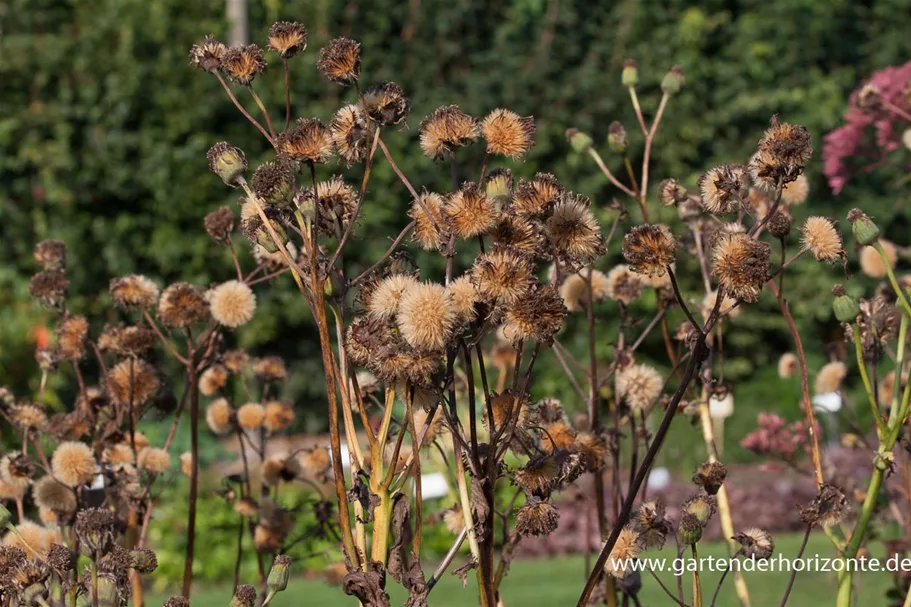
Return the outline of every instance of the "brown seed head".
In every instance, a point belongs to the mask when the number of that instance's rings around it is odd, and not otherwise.
[[[634,528],[630,527],[625,527],[621,531],[605,565],[605,573],[617,579],[622,579],[628,576],[632,570],[631,561],[641,552],[642,548],[641,538]]]
[[[77,503],[75,494],[72,489],[55,479],[51,475],[47,475],[38,480],[34,485],[32,489],[32,496],[38,508],[54,511],[66,519],[76,510]]]
[[[775,543],[770,533],[763,529],[753,527],[748,529],[744,532],[738,533],[733,539],[740,544],[744,556],[761,560],[769,558],[774,551]]]
[[[687,191],[677,179],[671,178],[667,178],[660,182],[659,187],[659,199],[664,205],[669,206],[675,205],[685,201],[687,198]]]
[[[115,304],[126,309],[140,309],[144,310],[154,306],[159,297],[159,289],[151,279],[141,275],[129,275],[112,279],[109,286],[109,291]]]
[[[10,409],[10,419],[16,426],[24,430],[35,430],[42,431],[46,429],[48,424],[48,419],[44,409],[36,404],[22,404],[16,405]]]
[[[209,304],[205,297],[205,291],[200,287],[179,281],[167,287],[161,294],[158,307],[158,316],[163,325],[170,327],[185,329],[204,320],[209,317]]]
[[[291,154],[297,151],[301,153],[314,151],[309,146],[316,143],[310,139],[303,143],[299,138],[290,143],[285,139],[278,144],[283,156],[276,162],[266,162],[259,166],[254,172],[251,179],[251,185],[258,198],[266,204],[281,208],[287,205],[290,199],[294,181],[290,163],[285,160],[284,154]],[[279,137],[285,137],[290,132],[286,131]]]
[[[279,153],[290,160],[318,163],[328,162],[332,158],[334,151],[333,138],[329,129],[318,118],[299,118],[293,126],[280,134],[277,143]]]
[[[317,226],[321,233],[334,236],[340,224],[344,230],[354,218],[358,203],[358,194],[353,187],[347,184],[341,176],[335,175],[328,180],[316,183],[316,191],[318,196],[319,214],[319,221]],[[312,220],[315,216],[314,193],[312,186],[299,189],[294,197],[294,204],[304,215]]]
[[[801,229],[803,248],[810,251],[818,261],[833,262],[844,257],[841,237],[832,219],[820,216],[812,216],[807,219]]]
[[[471,270],[472,281],[483,298],[488,301],[509,305],[517,301],[530,287],[534,283],[533,264],[528,257],[504,248],[494,248],[478,256]]]
[[[420,350],[438,351],[443,349],[451,337],[456,321],[456,311],[449,292],[441,285],[427,282],[413,285],[403,292],[396,314],[396,322],[400,332],[405,341],[414,348]]]
[[[255,43],[245,46],[241,46],[228,48],[222,55],[220,69],[231,79],[241,85],[249,85],[256,77],[264,72],[266,68],[266,62],[262,50]]]
[[[411,218],[415,220],[415,227],[411,238],[418,243],[426,250],[440,250],[448,240],[448,233],[446,220],[443,214],[444,198],[439,194],[424,190],[418,200],[414,200],[408,213]]]
[[[628,306],[642,294],[643,284],[638,275],[632,272],[629,266],[621,264],[613,268],[606,276],[606,293],[607,297]]]
[[[720,237],[716,242],[712,251],[713,265],[713,274],[726,293],[735,298],[750,303],[755,302],[769,276],[771,248],[768,243],[755,240],[740,232]]]
[[[228,401],[224,398],[220,398],[213,401],[207,406],[205,416],[206,422],[210,430],[217,435],[222,435],[226,434],[234,428],[235,412]]]
[[[28,286],[30,295],[45,305],[53,309],[59,309],[65,300],[69,283],[63,270],[44,270],[34,275],[29,282]]]
[[[305,50],[307,46],[307,40],[308,34],[306,29],[302,24],[295,22],[276,22],[270,28],[268,34],[268,48],[276,53],[284,59],[288,59]]]
[[[295,419],[295,414],[290,402],[273,400],[266,403],[264,414],[263,427],[270,433],[275,433],[283,431],[289,428]]]
[[[720,165],[709,170],[700,177],[698,184],[702,194],[703,205],[706,210],[714,214],[728,213],[736,209],[738,203],[746,194],[748,190],[745,167],[738,165]]]
[[[258,430],[262,427],[265,416],[265,411],[263,406],[258,403],[247,403],[239,408],[237,412],[237,421],[239,426],[250,431]]]
[[[726,466],[722,463],[718,461],[710,461],[702,464],[694,474],[692,479],[695,485],[703,487],[709,495],[716,495],[725,479],[727,472]]]
[[[365,160],[367,156],[368,131],[366,121],[363,113],[358,105],[350,104],[344,106],[335,113],[329,127],[333,143],[339,157],[343,159],[348,167]]]
[[[568,194],[554,208],[553,213],[545,223],[548,241],[559,259],[569,265],[588,265],[605,253],[605,246],[599,223],[590,209],[590,200],[583,196]]]
[[[476,119],[466,114],[456,104],[439,108],[425,118],[420,125],[420,144],[424,154],[433,159],[437,159],[452,153],[457,148],[468,145],[480,135],[480,128]]]
[[[101,335],[98,340],[98,347],[103,352],[109,352],[128,357],[142,357],[156,345],[156,337],[152,330],[140,325],[122,326],[105,325]]]
[[[821,486],[816,497],[807,505],[799,508],[802,520],[807,524],[812,526],[819,525],[825,527],[830,527],[838,524],[842,520],[847,504],[847,500],[843,492],[835,486],[826,483]]]
[[[633,364],[624,368],[617,373],[615,390],[617,398],[624,400],[632,410],[647,412],[660,395],[664,385],[663,377],[653,368],[644,364]]]
[[[487,142],[488,153],[499,154],[513,158],[517,158],[525,155],[534,143],[533,138],[535,131],[534,117],[522,117],[511,111],[504,109],[496,109],[486,116],[481,124],[481,130],[484,138]]]
[[[384,126],[390,126],[402,123],[406,118],[410,108],[410,102],[399,85],[393,82],[385,82],[368,88],[363,95],[363,101],[365,112],[370,119]]]
[[[523,217],[538,218],[544,218],[563,199],[565,192],[564,186],[558,182],[554,175],[547,173],[537,173],[532,180],[520,179],[513,194],[511,209]]]
[[[771,126],[760,140],[758,144],[758,151],[761,155],[769,157],[777,164],[786,167],[793,167],[801,169],[813,153],[810,135],[805,127],[782,122],[773,117]]]
[[[56,479],[70,487],[77,487],[90,481],[94,476],[97,466],[91,447],[83,443],[74,441],[67,441],[59,444],[53,454],[51,461],[51,467],[53,474]]]
[[[545,246],[545,239],[540,222],[532,220],[513,214],[503,214],[493,231],[494,242],[498,246],[508,248],[531,257],[546,255]]]
[[[641,504],[635,518],[633,525],[634,530],[639,534],[640,543],[644,549],[663,548],[668,534],[672,529],[672,525],[665,517],[665,505],[654,501],[650,501]]]
[[[504,332],[514,342],[532,340],[545,345],[552,344],[554,334],[561,328],[566,311],[564,307],[562,298],[557,290],[551,285],[534,284],[513,302],[507,305]]]
[[[474,182],[464,182],[460,189],[449,194],[443,208],[443,213],[449,228],[464,240],[486,232],[494,226],[498,216],[495,202]]]
[[[667,272],[667,268],[673,264],[675,260],[676,242],[668,227],[662,224],[643,224],[634,227],[624,238],[622,249],[624,258],[629,262],[631,271],[650,276],[662,276]]]
[[[318,70],[329,80],[343,85],[352,83],[358,79],[360,71],[360,44],[347,38],[337,38],[332,40],[320,50],[317,63]]]
[[[559,519],[559,515],[554,507],[550,502],[531,495],[519,510],[516,517],[516,531],[521,537],[530,535],[537,536],[548,535],[556,529]]]
[[[230,241],[234,226],[234,217],[230,208],[226,206],[222,206],[217,209],[207,214],[204,219],[204,226],[207,233],[216,243],[223,245],[227,245]]]
[[[57,346],[60,358],[66,360],[76,361],[82,358],[85,351],[85,340],[87,336],[89,327],[86,318],[83,316],[66,314],[58,324],[55,330],[57,338]]]
[[[105,393],[114,404],[121,406],[131,406],[140,407],[149,401],[157,392],[161,384],[153,366],[141,359],[125,359],[113,366],[105,377]]]
[[[50,239],[41,241],[36,245],[33,254],[34,261],[46,270],[56,270],[63,269],[66,264],[66,244],[61,240],[56,240]]]
[[[221,67],[224,54],[227,50],[226,46],[211,35],[207,35],[202,43],[192,46],[189,53],[189,64],[193,67],[209,72],[215,72]]]

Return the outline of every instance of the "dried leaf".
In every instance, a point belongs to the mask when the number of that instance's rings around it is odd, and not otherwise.
[[[467,578],[468,574],[472,569],[476,569],[478,564],[474,557],[471,555],[465,565],[453,570],[452,574],[459,578],[462,582],[463,588],[467,586]]]
[[[356,596],[364,607],[391,607],[389,594],[384,591],[386,581],[385,572],[381,563],[373,561],[369,563],[367,572],[359,569],[350,570],[341,583],[345,594]]]

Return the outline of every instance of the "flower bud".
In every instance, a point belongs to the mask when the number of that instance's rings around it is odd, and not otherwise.
[[[513,177],[511,172],[507,169],[496,169],[489,174],[486,183],[486,193],[489,198],[496,200],[503,200],[507,199],[511,196],[513,185]]]
[[[207,154],[210,170],[216,174],[222,179],[224,183],[232,187],[237,187],[244,175],[248,167],[244,153],[238,148],[226,142],[219,142],[212,146],[209,150]]]
[[[623,87],[634,88],[638,83],[638,69],[637,64],[634,60],[628,59],[624,63],[621,79]]]
[[[877,242],[880,235],[880,231],[877,225],[865,214],[859,209],[854,208],[848,214],[847,219],[852,225],[852,231],[857,243],[863,246],[869,246],[873,245]]]
[[[254,587],[248,584],[238,585],[229,607],[254,607],[257,595]]]
[[[592,148],[593,142],[592,138],[587,134],[580,131],[574,128],[571,128],[566,130],[566,136],[575,152],[580,153],[587,153]]]
[[[847,294],[843,286],[839,284],[834,286],[832,291],[835,298],[833,302],[833,310],[837,320],[840,322],[851,323],[855,321],[860,312],[859,304],[856,299]]]
[[[610,150],[615,153],[620,154],[625,152],[627,148],[627,139],[626,132],[622,124],[617,121],[613,121],[608,128],[608,145]]]
[[[290,570],[291,558],[286,555],[279,555],[274,558],[273,564],[267,579],[267,586],[271,594],[280,592],[286,589],[290,575]]]
[[[120,607],[121,604],[120,593],[115,579],[108,575],[100,574],[97,579],[97,596],[94,592],[94,588],[90,587],[89,590],[92,599],[91,604],[100,607]]]
[[[677,533],[681,544],[688,546],[698,543],[702,536],[702,526],[693,514],[684,514],[679,523]]]
[[[679,92],[680,89],[684,83],[684,74],[682,68],[679,66],[674,66],[664,77],[661,83],[662,92],[667,95],[673,95]]]
[[[144,575],[154,572],[158,565],[157,557],[151,549],[135,549],[131,551],[131,567],[139,573]]]

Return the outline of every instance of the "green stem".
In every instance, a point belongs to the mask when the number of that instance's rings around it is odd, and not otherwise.
[[[879,253],[883,261],[890,283],[892,286],[902,307],[907,315],[911,316],[911,306],[908,301],[894,274],[891,263],[882,245],[878,241],[874,246]]]
[[[878,437],[881,441],[886,433],[886,428],[881,418],[872,386],[863,356],[863,352],[861,340],[861,329],[856,322],[853,327],[853,331],[855,346],[856,358],[867,396],[873,415],[874,420],[876,424]]]
[[[701,581],[698,568],[698,557],[696,544],[692,544],[691,548],[694,561],[696,561],[693,576],[693,593],[694,607],[702,607],[703,600],[702,599],[702,592]]]
[[[899,390],[902,384],[905,350],[905,346],[909,317],[902,314],[900,325],[897,348],[895,376],[889,419],[889,423],[893,424],[899,413]]]

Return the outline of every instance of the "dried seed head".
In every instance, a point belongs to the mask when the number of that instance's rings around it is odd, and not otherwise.
[[[242,584],[237,587],[231,602],[231,607],[254,607],[257,597],[256,589],[251,585],[247,584]]]
[[[798,359],[796,355],[790,352],[785,352],[779,359],[777,368],[779,377],[783,379],[788,379],[794,376],[798,369]]]
[[[295,418],[294,410],[289,402],[273,400],[266,403],[264,411],[263,427],[270,433],[275,433],[283,431],[289,428],[293,422]]]
[[[380,320],[387,320],[392,318],[396,315],[400,301],[405,291],[419,282],[412,276],[404,274],[393,274],[381,280],[371,292],[366,302],[366,310],[371,317]]]
[[[665,517],[665,505],[654,501],[650,501],[641,504],[634,520],[634,529],[639,535],[641,545],[644,549],[663,548],[668,534],[672,529],[671,524]]]
[[[777,121],[777,117],[773,117],[771,126],[757,144],[759,154],[769,159],[796,177],[813,152],[810,136],[805,127]],[[784,183],[793,179],[787,179],[780,183]]]
[[[140,325],[119,326],[105,325],[101,335],[98,340],[98,347],[103,352],[109,352],[128,357],[141,357],[150,351],[156,344],[156,337],[152,330]]]
[[[163,605],[163,607],[190,607],[190,603],[189,600],[181,596],[175,596],[168,599]]]
[[[3,544],[9,548],[15,548],[28,551],[28,554],[33,556],[36,552],[43,557],[47,552],[55,536],[55,532],[32,521],[28,520],[24,520],[14,527],[17,533],[10,532],[5,535],[3,539]],[[39,561],[28,561],[25,565],[37,563]]]
[[[276,381],[285,379],[287,376],[287,369],[284,360],[278,356],[266,356],[256,360],[253,365],[253,372],[258,378],[264,381]]]
[[[138,468],[156,474],[162,474],[168,471],[170,467],[170,456],[166,450],[160,448],[146,447],[139,452],[137,460]]]
[[[540,536],[547,535],[556,530],[559,519],[559,515],[554,507],[550,502],[531,495],[519,510],[516,517],[516,532],[521,536]]]
[[[418,242],[426,250],[440,250],[448,240],[447,224],[443,214],[444,199],[441,195],[424,190],[418,200],[413,201],[408,215],[416,221],[412,239]]]
[[[366,120],[359,106],[352,104],[344,106],[335,113],[329,127],[333,143],[339,157],[343,159],[348,167],[365,160],[368,152],[367,146],[368,138],[368,132]]]
[[[346,332],[345,345],[347,355],[353,364],[363,366],[372,362],[376,354],[391,344],[393,340],[385,321],[369,316],[361,316],[352,321]]]
[[[842,520],[847,504],[847,499],[841,490],[831,484],[822,484],[816,497],[807,505],[799,508],[802,520],[807,524],[812,526],[819,525],[825,527],[830,527],[838,524]]]
[[[263,203],[280,208],[288,206],[291,196],[294,180],[290,165],[287,161],[280,159],[276,162],[265,162],[254,171],[251,181],[251,185],[257,196]],[[286,141],[278,145],[288,149],[290,144]],[[295,145],[301,141],[294,141]]]
[[[486,192],[489,197],[499,201],[508,199],[512,193],[514,180],[511,171],[506,168],[498,168],[490,172],[487,178],[486,185]]]
[[[138,548],[130,551],[131,564],[131,568],[142,575],[146,575],[154,572],[158,565],[157,557],[153,551],[147,548]]]
[[[443,208],[443,214],[450,228],[457,235],[463,239],[467,239],[486,232],[494,226],[498,216],[495,202],[474,182],[464,182],[460,189],[449,194]]]
[[[247,160],[242,150],[226,142],[222,141],[213,145],[207,153],[207,157],[210,170],[221,178],[226,185],[238,188],[248,168]]]
[[[548,453],[557,453],[561,451],[568,451],[573,448],[576,436],[575,430],[564,420],[559,420],[546,424],[542,427],[543,431],[541,435],[541,446],[544,451]]]
[[[810,251],[818,261],[833,262],[844,257],[841,237],[833,221],[828,218],[819,216],[812,216],[807,219],[801,229],[803,248]]]
[[[769,276],[771,248],[768,243],[755,240],[743,233],[737,232],[719,236],[712,250],[713,267],[712,271],[719,285],[726,293],[735,298],[750,303],[755,302]]]
[[[554,175],[547,173],[536,173],[534,179],[530,180],[520,179],[514,191],[510,208],[521,216],[532,218],[543,218],[562,200],[565,194],[565,188],[557,180]]]
[[[59,444],[53,454],[51,461],[51,467],[53,475],[56,479],[70,487],[78,487],[90,481],[95,475],[97,466],[94,455],[90,447],[84,443],[73,441],[67,441]]]
[[[214,364],[203,371],[199,378],[199,390],[205,396],[212,396],[226,386],[229,374],[227,369],[222,364]]]
[[[621,531],[606,563],[604,568],[606,574],[618,579],[622,579],[628,576],[632,569],[631,562],[638,556],[642,549],[642,546],[639,535],[632,527],[625,527]]]
[[[81,359],[85,351],[85,340],[87,336],[89,327],[86,318],[83,316],[66,314],[58,324],[55,330],[57,338],[57,346],[59,355],[62,360],[68,360],[75,361]]]
[[[605,253],[605,246],[599,223],[590,209],[590,200],[583,196],[568,194],[554,207],[553,213],[545,223],[548,241],[559,259],[570,265],[588,265]]]
[[[781,199],[786,205],[799,205],[803,203],[807,200],[809,192],[809,183],[807,177],[801,173],[795,180],[788,183],[782,188]]]
[[[696,517],[699,523],[704,527],[715,513],[717,504],[715,497],[710,495],[696,494],[685,501],[681,509],[683,513],[690,514]]]
[[[229,245],[234,226],[234,217],[230,208],[226,206],[222,206],[217,209],[207,214],[204,219],[204,226],[207,233],[216,243],[223,245]]]
[[[36,468],[35,464],[28,455],[22,453],[6,454],[0,461],[0,480],[10,485],[23,488],[28,487],[31,483],[31,477],[34,473]]]
[[[225,367],[232,373],[240,373],[246,368],[249,362],[249,356],[242,350],[232,350],[224,353],[222,357],[222,361]]]
[[[687,191],[677,179],[671,178],[667,178],[660,182],[659,187],[659,200],[666,206],[672,206],[684,202],[687,198]]]
[[[89,508],[78,513],[74,527],[74,531],[81,544],[81,548],[94,558],[108,553],[114,546],[114,536],[116,521],[113,514],[109,510],[98,508]]]
[[[68,287],[69,283],[63,270],[44,270],[34,275],[29,282],[28,286],[30,295],[46,306],[53,309],[57,309],[61,308],[66,297]]]
[[[347,38],[337,38],[332,40],[320,50],[317,63],[318,70],[329,80],[343,85],[352,83],[358,79],[360,71],[360,44]]]
[[[574,451],[580,453],[583,457],[585,468],[589,471],[598,471],[604,468],[609,453],[607,444],[603,437],[591,432],[580,432],[576,435],[573,447]]]
[[[134,460],[133,451],[131,445],[124,443],[118,443],[105,448],[102,454],[102,461],[107,464],[114,465],[133,464]]]
[[[695,473],[692,480],[696,485],[704,488],[709,495],[716,495],[725,479],[727,472],[726,466],[722,463],[718,461],[710,461],[702,464]]]
[[[561,285],[560,294],[568,311],[574,312],[584,310],[590,301],[590,296],[593,301],[598,302],[608,297],[608,287],[609,283],[606,275],[599,271],[586,268],[579,272],[568,276]],[[588,272],[592,271],[591,282],[591,293],[589,293],[588,280]]]
[[[299,118],[293,126],[279,135],[277,143],[278,151],[284,157],[296,161],[301,161],[315,163],[326,163],[332,158],[334,151],[333,137],[329,129],[318,118]]]
[[[165,326],[185,329],[205,320],[209,317],[209,304],[205,297],[205,291],[200,287],[179,281],[167,287],[161,294],[158,307],[158,317]]]
[[[192,46],[189,53],[189,64],[193,67],[209,72],[215,72],[221,67],[223,57],[228,48],[225,45],[210,35],[207,35],[202,43]]]
[[[442,517],[444,525],[453,535],[459,535],[463,531],[465,524],[464,516],[460,504],[456,504],[451,507],[444,510]]]
[[[493,237],[496,245],[501,247],[508,248],[531,257],[538,256],[546,256],[545,246],[545,239],[541,230],[541,224],[536,221],[512,214],[506,215],[504,214],[493,231]]]
[[[282,59],[288,59],[305,50],[307,46],[307,40],[308,34],[306,29],[302,24],[295,22],[276,22],[270,28],[268,34],[268,48],[277,53]]]
[[[606,276],[606,293],[607,297],[626,305],[630,304],[641,295],[643,286],[639,276],[631,271],[630,267],[624,264],[620,264],[613,268]]]
[[[37,506],[41,509],[53,511],[63,518],[68,519],[76,509],[77,505],[75,493],[72,489],[48,475],[36,481],[32,489],[32,496]]]
[[[358,193],[340,176],[336,175],[325,181],[317,183],[316,190],[318,195],[319,213],[318,229],[325,234],[335,236],[338,229],[339,224],[344,230],[355,217],[358,205]],[[314,192],[312,187],[298,189],[294,197],[294,206],[298,208],[306,218],[315,220]]]
[[[112,279],[109,286],[109,291],[115,304],[126,309],[138,309],[145,310],[155,305],[159,297],[159,290],[156,284],[150,279],[141,275],[129,275]]]
[[[468,145],[479,136],[480,130],[477,120],[466,114],[456,105],[442,106],[426,117],[420,124],[420,144],[424,154],[433,159],[437,159],[449,154],[453,153],[454,149]]]
[[[771,216],[767,223],[768,228],[771,235],[779,239],[786,238],[791,231],[792,223],[790,215],[785,209],[779,209]]]
[[[487,142],[488,153],[499,154],[513,158],[517,158],[525,155],[534,143],[533,138],[535,131],[534,117],[522,117],[511,111],[504,109],[496,109],[486,116],[481,124],[481,130],[484,138]]]
[[[847,374],[847,367],[843,362],[837,361],[832,361],[823,366],[817,374],[815,381],[814,389],[816,394],[821,394],[834,392],[838,392],[841,388],[842,383]]]
[[[772,537],[770,533],[763,529],[752,527],[743,532],[737,534],[733,539],[740,544],[742,553],[748,558],[753,558],[761,560],[768,559],[773,554],[775,545]]]
[[[330,467],[331,461],[330,455],[328,451],[325,447],[320,446],[303,450],[301,457],[301,463],[304,469],[312,474],[317,475],[324,473]]]
[[[383,126],[390,126],[402,123],[405,119],[410,109],[410,102],[399,85],[393,82],[385,82],[368,88],[363,95],[363,103],[366,114],[372,120]]]
[[[264,72],[267,65],[262,50],[254,44],[240,46],[228,48],[222,55],[220,69],[232,80],[242,85],[249,85],[256,77]]]
[[[561,328],[566,311],[563,305],[563,301],[558,291],[551,285],[535,284],[507,306],[505,317],[504,333],[508,335],[514,342],[532,340],[545,345],[551,344],[555,333]]]
[[[736,209],[738,202],[747,194],[748,188],[746,177],[746,171],[742,165],[721,165],[708,170],[702,175],[697,184],[702,194],[703,205],[706,210],[714,214],[728,213]]]
[[[451,337],[457,318],[454,304],[448,291],[441,285],[427,282],[414,284],[405,290],[398,305],[396,320],[401,335],[408,344],[419,350],[439,351],[445,347]]]
[[[256,308],[256,297],[251,288],[245,283],[236,280],[232,280],[221,284],[210,290],[207,294],[209,301],[211,315],[217,322],[226,327],[235,328],[245,325],[252,319]]]
[[[68,548],[60,544],[52,543],[49,548],[47,555],[47,564],[60,575],[65,578],[68,571],[75,569],[78,556]]]
[[[206,409],[205,417],[207,425],[212,432],[217,435],[224,435],[230,432],[234,428],[235,412],[229,403],[226,398],[218,398],[210,403]]]
[[[534,281],[533,264],[528,257],[506,249],[494,248],[489,251],[478,256],[471,270],[472,281],[483,298],[488,301],[509,305],[515,302],[527,291]]]
[[[447,288],[451,299],[456,316],[459,322],[466,323],[472,322],[477,318],[478,312],[476,305],[480,302],[480,294],[478,290],[471,280],[471,276],[465,275],[451,282]]]
[[[262,427],[265,417],[265,409],[260,403],[247,403],[239,408],[236,414],[238,425],[246,430],[258,430]]]
[[[675,260],[676,242],[668,227],[662,224],[643,224],[634,227],[624,238],[622,248],[623,256],[629,263],[630,271],[651,276],[663,276],[667,271],[667,267],[671,266]]]
[[[105,377],[105,393],[114,404],[121,406],[133,406],[140,407],[149,401],[157,392],[161,384],[154,368],[147,362],[141,359],[125,359],[113,366]]]
[[[43,408],[33,404],[20,404],[10,408],[10,419],[16,426],[24,430],[35,430],[42,431],[46,429],[48,424],[48,418]]]
[[[33,254],[33,258],[36,264],[40,265],[44,270],[56,270],[63,269],[66,264],[66,244],[61,240],[43,240],[36,244]]]
[[[615,390],[617,398],[625,401],[628,406],[635,411],[647,412],[660,395],[664,385],[661,375],[653,368],[644,364],[633,364],[624,368],[617,373]]]

